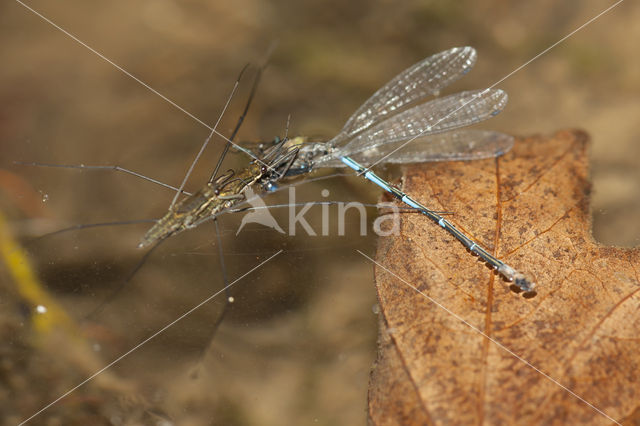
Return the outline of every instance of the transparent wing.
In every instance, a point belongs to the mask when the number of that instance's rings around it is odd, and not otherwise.
[[[425,59],[402,72],[372,95],[349,119],[341,131],[331,142],[339,145],[341,141],[349,140],[359,133],[369,128],[393,114],[414,104],[422,102],[429,96],[437,95],[439,91],[468,72],[474,64],[476,59],[476,51],[471,47],[457,47],[436,54]]]
[[[324,162],[343,156],[348,156],[383,145],[408,142],[415,138],[448,131],[467,126],[484,120],[499,113],[505,106],[507,101],[507,96],[504,91],[497,89],[487,89],[480,91],[468,91],[433,100],[392,116],[353,138],[341,147],[329,151],[327,155],[314,159],[315,164],[322,166]]]
[[[491,158],[502,155],[512,148],[514,141],[513,137],[499,132],[480,130],[460,130],[458,131],[419,137],[404,147],[395,151],[402,143],[397,143],[382,145],[351,155],[353,159],[363,164],[370,164],[386,156],[384,163],[409,163],[439,161],[458,161]],[[322,167],[344,167],[343,163],[338,159],[333,158],[318,165]]]

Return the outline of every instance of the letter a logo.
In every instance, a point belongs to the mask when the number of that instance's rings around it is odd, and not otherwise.
[[[267,206],[261,197],[255,195],[251,188],[246,188],[245,193],[247,203],[251,206],[252,210],[247,213],[242,219],[240,226],[237,231],[236,236],[240,232],[247,223],[257,223],[270,228],[274,229],[279,232],[284,234],[285,233],[276,221],[269,211]]]

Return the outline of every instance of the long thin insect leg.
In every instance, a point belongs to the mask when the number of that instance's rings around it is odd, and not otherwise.
[[[114,226],[129,225],[145,223],[155,223],[155,220],[151,219],[141,219],[139,220],[120,221],[84,224],[80,224],[60,229],[43,234],[33,238],[23,243],[26,246],[33,244],[45,238],[51,237],[55,235],[62,234],[68,232],[81,230],[102,227]]]
[[[56,164],[48,163],[30,162],[14,161],[14,164],[21,165],[39,167],[60,168],[64,168],[88,170],[111,170],[128,174],[174,191],[188,195],[192,195],[192,194],[153,178],[141,174],[117,165],[108,165],[104,166],[92,165],[86,165],[82,164],[78,165],[68,164]]]
[[[148,250],[125,279],[120,282],[120,283],[107,298],[106,298],[92,311],[87,315],[86,314],[85,320],[90,320],[95,318],[107,305],[111,303],[122,290],[131,280],[135,275],[144,265],[149,257],[156,249],[156,248],[166,240],[166,238],[160,240],[152,247]]]
[[[278,173],[278,175],[277,179],[279,180],[283,178],[289,170],[292,167],[293,163],[297,157],[299,150],[298,146],[287,153],[285,154],[283,158],[289,157],[286,164],[285,165],[282,172]]]
[[[213,341],[215,335],[229,308],[233,302],[228,286],[229,281],[225,262],[224,258],[224,254],[221,236],[218,221],[214,218],[215,231],[218,248],[218,252],[225,291],[225,303],[222,312],[216,320],[211,334],[210,341]]]
[[[247,114],[258,86],[264,66],[261,66],[258,70],[248,99],[244,109],[237,122],[235,127],[226,144],[210,177],[209,182],[213,182],[216,178],[223,161],[231,146],[231,143],[235,137],[241,126]]]
[[[266,55],[258,69],[248,100],[242,113],[238,120],[235,128],[229,138],[228,138],[222,153],[219,158],[214,170],[209,179],[209,183],[213,182],[216,178],[223,161],[231,146],[233,141],[247,114],[258,86],[262,73],[266,67],[271,54],[275,48],[275,44],[272,44],[267,51]]]
[[[229,287],[229,281],[225,261],[221,235],[218,221],[215,217],[214,220],[216,241],[218,248],[218,253],[223,281],[225,300],[221,313],[218,316],[213,324],[210,336],[208,340],[209,344],[203,347],[200,354],[199,361],[190,374],[191,379],[195,379],[199,376],[201,366],[205,356],[215,337],[220,326],[233,302],[233,298],[230,294]]]
[[[226,101],[225,105],[216,122],[211,132],[205,140],[196,156],[190,166],[180,186],[180,191],[182,191],[195,166],[206,148],[215,132],[215,130],[219,124],[231,101],[239,85],[241,79],[245,71],[248,67],[248,63],[242,69],[235,82],[232,90]],[[232,142],[231,141],[236,133],[234,133],[225,145],[225,154]],[[178,199],[179,191],[174,197],[169,208],[172,208]]]

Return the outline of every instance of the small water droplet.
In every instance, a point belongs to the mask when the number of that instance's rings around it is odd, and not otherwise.
[[[42,202],[47,202],[49,199],[49,195],[45,193],[45,194],[42,195]]]

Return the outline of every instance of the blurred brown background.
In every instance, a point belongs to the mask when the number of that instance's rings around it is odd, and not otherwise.
[[[213,125],[242,66],[261,61],[271,44],[278,42],[238,140],[266,140],[283,134],[290,114],[289,135],[333,136],[359,104],[398,72],[429,55],[454,46],[470,45],[478,49],[479,63],[452,90],[488,87],[613,3],[609,2],[410,1],[348,2],[240,1],[218,2],[157,0],[96,2],[71,1],[59,3],[32,1],[28,4],[205,122]],[[134,384],[131,395],[100,395],[91,414],[124,424],[169,416],[179,424],[364,424],[368,372],[375,355],[376,323],[372,267],[354,249],[374,253],[375,237],[360,237],[355,216],[347,237],[307,237],[301,229],[292,239],[254,224],[235,237],[241,214],[221,220],[228,275],[233,280],[281,248],[285,253],[233,287],[236,301],[211,345],[208,340],[222,303],[219,298],[113,368],[115,374]],[[165,212],[173,194],[152,184],[113,172],[31,168],[12,164],[19,160],[66,164],[119,165],[176,185],[209,131],[17,3],[5,2],[1,7],[0,132],[3,171],[1,207],[12,220],[15,233],[25,242],[46,232],[78,224],[156,218]],[[640,95],[639,61],[634,44],[640,39],[640,6],[626,2],[500,84],[511,96],[507,109],[485,126],[516,135],[547,134],[566,128],[584,128],[592,137],[593,217],[595,239],[607,245],[635,246],[640,240]],[[169,241],[154,253],[138,274],[94,319],[83,321],[125,278],[144,254],[134,248],[148,225],[93,228],[45,238],[27,246],[46,285],[83,327],[105,364],[223,286],[212,223]],[[380,192],[356,179],[332,180],[298,187],[298,201],[321,200],[320,191],[327,187],[333,200],[375,202]],[[87,376],[71,367],[61,383],[38,381],[42,399],[29,406],[35,410]],[[228,135],[245,101],[253,74],[248,72],[219,129]],[[195,189],[208,177],[221,145],[219,138],[200,164],[188,188]],[[72,424],[79,407],[65,400],[41,416]],[[233,155],[226,167],[246,165],[243,155]],[[202,352],[206,351],[197,378],[190,376]],[[286,209],[275,217],[286,224]]]

